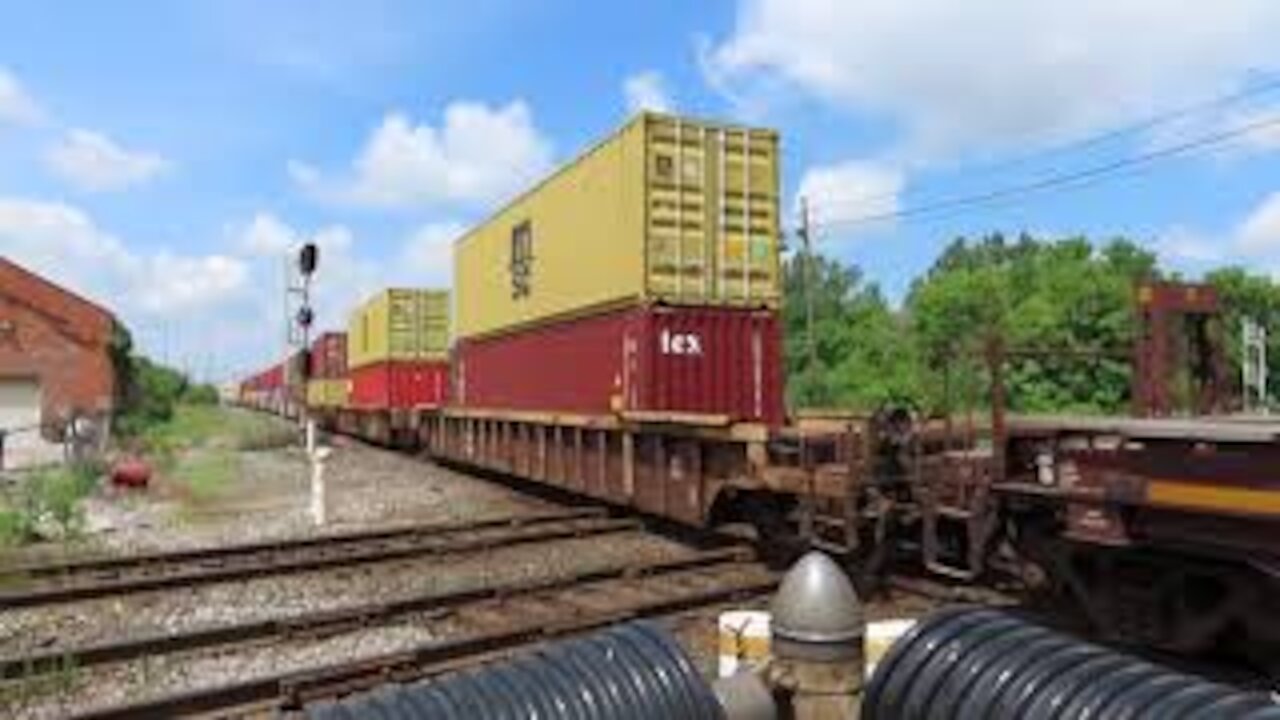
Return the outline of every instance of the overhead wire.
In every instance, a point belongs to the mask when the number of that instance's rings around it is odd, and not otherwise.
[[[1131,124],[1082,138],[1073,140],[972,170],[969,175],[987,176],[999,174],[1014,168],[1026,166],[1042,160],[1090,149],[1127,136],[1149,131],[1164,125],[1181,120],[1206,111],[1228,107],[1256,97],[1280,90],[1280,77],[1271,77],[1261,82],[1236,92],[1162,112]],[[885,201],[899,196],[895,191],[851,196],[828,201],[822,204],[822,210],[837,208],[860,207]]]
[[[892,211],[875,212],[841,218],[815,219],[811,224],[818,229],[841,228],[930,215],[957,210],[965,210],[1019,197],[1057,189],[1084,185],[1171,158],[1188,155],[1196,151],[1223,145],[1262,130],[1280,126],[1280,114],[1223,131],[1199,136],[1190,140],[1075,171],[1055,174],[1031,182],[1009,185],[991,190],[958,196]]]

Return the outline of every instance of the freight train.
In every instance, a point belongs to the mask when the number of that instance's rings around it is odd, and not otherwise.
[[[847,557],[869,579],[905,565],[961,582],[980,582],[999,572],[1059,592],[1107,635],[1175,650],[1239,652],[1280,673],[1280,622],[1267,610],[1280,596],[1280,425],[1234,421],[1039,419],[1004,418],[998,361],[992,364],[991,420],[977,425],[890,408],[865,416],[785,413],[781,340],[779,140],[775,133],[645,112],[455,241],[453,302],[441,291],[389,289],[353,312],[347,332],[322,335],[308,353],[243,381],[241,402],[288,416],[306,409],[324,428],[460,466],[515,476],[695,526],[748,525],[773,546],[818,545]],[[1213,319],[1203,289],[1160,286],[1139,292],[1145,331],[1136,365],[1167,368],[1169,318],[1180,313],[1202,324]],[[1135,397],[1154,397],[1146,379],[1135,385]]]

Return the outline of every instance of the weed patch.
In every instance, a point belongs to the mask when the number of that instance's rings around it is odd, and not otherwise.
[[[231,484],[238,469],[238,460],[230,451],[219,449],[191,451],[181,459],[170,474],[172,480],[184,486],[192,499],[197,502],[205,502],[215,498]]]
[[[28,475],[20,484],[13,496],[0,502],[0,546],[17,546],[44,536],[71,540],[83,531],[84,515],[80,501],[92,492],[103,472],[101,463],[86,463],[57,468],[37,470]]]

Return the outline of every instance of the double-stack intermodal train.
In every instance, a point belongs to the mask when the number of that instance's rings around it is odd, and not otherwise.
[[[1280,423],[1232,418],[1006,418],[993,392],[994,417],[977,431],[946,419],[925,422],[907,412],[883,411],[865,417],[787,413],[784,402],[781,321],[779,136],[771,132],[645,112],[454,242],[454,290],[386,289],[353,312],[347,332],[320,335],[308,355],[246,379],[241,388],[242,403],[290,416],[306,408],[326,429],[461,465],[546,484],[694,526],[750,524],[771,541],[815,543],[846,554],[863,571],[910,566],[964,582],[1009,573],[1061,590],[1103,633],[1168,649],[1241,651],[1276,671],[1280,663],[1280,624],[1269,608],[1280,602]],[[1184,292],[1183,285],[1139,292],[1138,304]],[[1178,344],[1161,342],[1144,358],[1163,360]],[[1210,290],[1186,287],[1200,310]]]

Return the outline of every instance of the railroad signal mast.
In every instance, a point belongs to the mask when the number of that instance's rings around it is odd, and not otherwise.
[[[286,279],[285,312],[287,348],[286,369],[296,347],[298,360],[295,375],[297,387],[294,393],[298,400],[298,418],[304,433],[306,453],[311,465],[310,490],[310,512],[316,525],[324,525],[327,519],[324,478],[324,463],[329,453],[328,448],[317,447],[315,420],[311,416],[307,398],[307,386],[310,378],[312,359],[310,355],[311,327],[315,318],[310,296],[312,279],[318,267],[319,253],[316,243],[308,242],[301,246],[296,257],[296,265],[286,262]]]
[[[297,383],[297,395],[300,399],[299,421],[305,424],[307,415],[305,396],[306,383],[309,379],[311,359],[309,355],[310,341],[310,330],[314,320],[314,311],[311,305],[311,282],[318,266],[319,254],[318,247],[312,242],[307,242],[300,247],[295,258],[286,257],[285,270],[285,299],[284,310],[286,349],[285,365],[286,371],[286,387],[293,382]],[[287,372],[296,350],[300,359],[295,373],[290,377]]]

